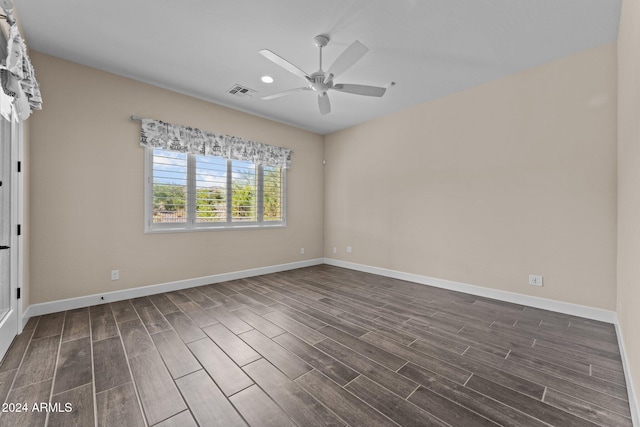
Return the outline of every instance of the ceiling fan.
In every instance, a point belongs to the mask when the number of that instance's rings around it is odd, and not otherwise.
[[[259,51],[260,54],[286,70],[306,80],[307,86],[292,89],[266,96],[261,99],[269,100],[304,91],[315,91],[318,95],[318,104],[321,115],[330,114],[331,106],[327,91],[334,90],[359,95],[378,97],[384,96],[386,88],[366,85],[334,83],[334,78],[341,74],[351,67],[368,52],[368,48],[360,42],[356,40],[341,54],[326,72],[322,70],[322,50],[328,43],[330,39],[328,35],[322,34],[314,38],[315,45],[319,48],[319,70],[309,75],[299,68],[270,50],[264,49]]]

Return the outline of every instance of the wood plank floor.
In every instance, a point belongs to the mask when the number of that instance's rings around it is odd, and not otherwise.
[[[619,348],[613,325],[334,267],[323,265],[31,318],[24,332],[16,338],[0,366],[0,400],[4,403],[0,426],[302,426],[608,426],[632,426]]]

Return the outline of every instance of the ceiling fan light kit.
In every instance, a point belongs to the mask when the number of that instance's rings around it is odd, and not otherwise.
[[[334,83],[334,78],[341,74],[350,68],[368,52],[368,47],[356,40],[340,55],[326,72],[322,70],[322,50],[331,41],[328,35],[322,34],[314,37],[314,43],[319,49],[319,70],[309,75],[305,72],[290,62],[269,50],[265,49],[259,51],[263,56],[293,74],[305,79],[307,86],[292,89],[266,96],[261,99],[268,100],[304,91],[313,91],[317,93],[319,111],[323,116],[331,112],[331,105],[327,91],[332,90],[359,95],[377,97],[382,97],[387,89],[382,87],[354,84],[348,84]]]

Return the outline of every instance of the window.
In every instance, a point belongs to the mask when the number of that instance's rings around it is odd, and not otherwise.
[[[276,227],[285,225],[285,170],[279,167],[258,165],[250,161],[230,160],[221,157],[207,156],[183,153],[149,147],[147,151],[146,174],[146,231],[172,231],[229,228]]]

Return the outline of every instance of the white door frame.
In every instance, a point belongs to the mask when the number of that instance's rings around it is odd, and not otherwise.
[[[23,289],[23,279],[24,251],[23,253],[24,218],[23,214],[24,208],[24,166],[23,157],[24,153],[23,130],[23,121],[17,122],[14,119],[11,130],[12,138],[12,171],[14,171],[12,178],[12,207],[16,209],[12,213],[13,218],[12,222],[15,240],[15,249],[12,253],[12,271],[15,276],[12,286],[13,298],[16,298],[17,326],[17,334],[21,333],[23,329],[23,310],[22,297],[17,300],[17,288]],[[17,230],[19,224],[21,227],[21,235],[17,236]]]
[[[10,247],[9,269],[10,273],[9,282],[10,301],[8,313],[4,316],[0,325],[0,356],[4,356],[15,336],[22,331],[22,311],[21,302],[17,297],[17,290],[22,281],[21,261],[22,257],[21,238],[17,232],[22,219],[22,197],[21,164],[22,148],[21,131],[22,125],[12,120],[8,122],[3,120],[3,124],[8,123],[7,129],[2,131],[2,138],[8,135],[7,147],[10,151],[8,172],[9,184],[7,189],[10,193],[9,226],[10,239],[8,243]]]

